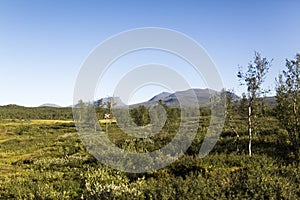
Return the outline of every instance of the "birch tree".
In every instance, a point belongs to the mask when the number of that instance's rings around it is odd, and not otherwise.
[[[262,58],[260,54],[261,53],[255,52],[255,54],[254,61],[249,63],[246,72],[243,72],[242,68],[241,67],[237,75],[238,79],[239,78],[241,85],[246,85],[247,89],[248,107],[248,115],[247,119],[248,123],[248,132],[249,142],[248,149],[250,157],[252,154],[252,139],[254,124],[253,125],[253,120],[255,117],[255,113],[258,105],[257,104],[257,100],[262,94],[267,92],[268,91],[262,89],[261,87],[263,82],[264,82],[266,75],[271,65],[272,60],[268,61],[266,58]]]
[[[286,70],[283,70],[276,81],[277,81],[276,91],[277,109],[277,117],[283,127],[287,130],[291,143],[296,151],[297,154],[299,154],[300,126],[300,114],[299,110],[300,106],[300,75],[299,77],[300,71],[300,54],[297,54],[295,60],[286,60]]]

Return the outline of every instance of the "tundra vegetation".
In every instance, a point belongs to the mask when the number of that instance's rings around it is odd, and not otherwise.
[[[234,99],[231,91],[223,91],[227,106],[225,125],[216,145],[209,155],[203,158],[199,158],[199,150],[209,125],[210,119],[210,108],[200,108],[198,132],[187,152],[175,162],[165,168],[145,173],[137,174],[123,172],[105,166],[88,153],[83,145],[74,125],[71,108],[50,108],[44,107],[30,108],[14,105],[0,106],[0,199],[300,199],[299,130],[299,112],[300,98],[299,87],[300,83],[299,74],[300,55],[296,55],[296,59],[286,60],[286,66],[277,79],[276,94],[276,105],[267,104],[255,91],[249,90],[239,99]],[[172,140],[180,125],[180,109],[167,107],[163,102],[158,102],[165,108],[167,116],[167,121],[159,133],[146,139],[138,139],[124,133],[112,119],[108,126],[108,136],[115,145],[126,150],[134,152],[148,152],[161,148]],[[135,123],[140,126],[149,126],[150,121],[148,108],[144,106],[131,108],[130,115]],[[100,102],[96,106],[90,105],[90,109],[95,109],[98,119],[103,119],[104,113],[110,113],[111,109]],[[250,70],[257,70],[257,62],[264,64],[266,60],[255,53],[254,64]],[[105,119],[99,123],[102,130],[106,129]],[[245,74],[239,77],[250,80],[252,76]],[[249,133],[249,116],[251,121],[251,137]],[[249,156],[249,138],[251,142],[251,156]],[[261,88],[255,85],[256,90]]]

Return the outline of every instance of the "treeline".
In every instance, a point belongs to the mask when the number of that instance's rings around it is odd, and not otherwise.
[[[72,108],[64,107],[65,108],[44,107],[25,107],[17,105],[8,105],[6,106],[0,106],[0,119],[11,119],[24,120],[37,119],[58,120],[71,120],[73,119]]]

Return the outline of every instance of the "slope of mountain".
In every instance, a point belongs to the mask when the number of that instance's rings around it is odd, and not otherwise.
[[[148,102],[156,102],[167,97],[171,95],[172,94],[167,92],[163,92],[161,93],[157,95],[156,95],[149,100]]]
[[[174,93],[170,93],[164,92],[157,95],[150,99],[149,101],[133,105],[130,106],[132,107],[136,107],[140,105],[150,106],[156,103],[161,100],[161,101],[169,107],[180,107],[180,102],[184,105],[188,106],[189,105],[193,105],[197,103],[199,103],[200,108],[201,107],[205,107],[209,106],[210,98],[210,94],[216,94],[217,92],[213,90],[209,89],[188,89],[190,90],[178,91]],[[193,99],[194,95],[198,98],[197,99]]]
[[[200,106],[206,106],[209,104],[209,100],[210,94],[212,94],[216,93],[216,91],[207,89],[188,89],[190,90],[180,91],[176,92],[163,99],[162,98],[162,102],[166,104],[171,107],[175,107],[180,106],[179,103],[179,98],[181,101],[184,105],[193,104],[198,102]],[[197,99],[193,99],[194,95],[198,98]]]

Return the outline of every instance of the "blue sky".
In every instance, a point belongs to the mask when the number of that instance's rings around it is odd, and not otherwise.
[[[13,0],[1,0],[0,6],[0,105],[15,104],[30,106],[37,106],[44,103],[54,103],[64,106],[72,104],[74,85],[81,65],[93,49],[101,42],[111,36],[130,29],[145,27],[159,27],[173,29],[191,37],[204,47],[217,66],[225,87],[233,89],[240,95],[245,88],[239,86],[236,76],[239,66],[247,66],[248,62],[253,59],[255,49],[264,56],[274,60],[264,86],[274,88],[274,79],[284,67],[286,58],[294,58],[295,54],[300,52],[300,1],[261,1],[257,0],[247,1],[140,1],[104,1],[38,0],[17,1]],[[160,88],[148,88],[147,92],[141,90],[135,101],[147,100],[153,94],[159,92]],[[102,96],[109,96],[111,91],[107,90],[97,93]],[[202,80],[195,80],[193,86],[202,87]],[[112,79],[117,76],[111,74]]]

